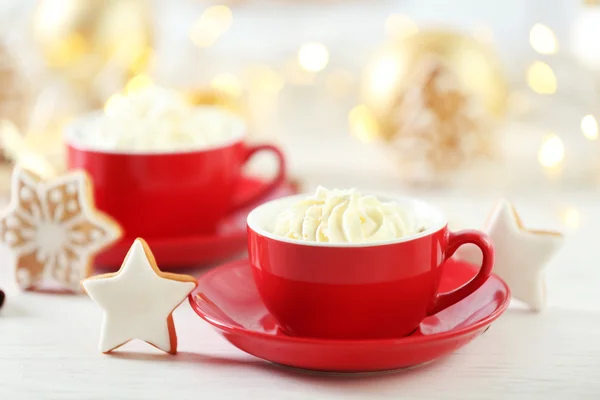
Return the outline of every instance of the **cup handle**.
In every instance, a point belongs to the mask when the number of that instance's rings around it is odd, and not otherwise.
[[[484,284],[491,273],[494,262],[494,249],[489,238],[485,233],[474,230],[464,230],[454,233],[449,231],[449,235],[446,249],[445,260],[449,259],[456,251],[461,246],[465,244],[474,244],[481,250],[483,257],[482,264],[476,276],[460,287],[454,290],[447,292],[438,294],[428,311],[428,315],[435,314],[467,297]]]
[[[229,212],[233,213],[241,209],[243,209],[256,203],[268,196],[283,183],[286,177],[286,167],[285,158],[282,151],[277,146],[266,144],[246,147],[242,162],[244,164],[248,162],[255,154],[261,151],[268,151],[274,153],[277,159],[278,165],[278,169],[274,178],[262,189],[258,192],[246,198],[240,200],[233,204]]]

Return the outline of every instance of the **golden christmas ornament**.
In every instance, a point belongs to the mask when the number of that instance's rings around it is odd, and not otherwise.
[[[490,155],[493,141],[490,116],[475,98],[463,89],[457,76],[443,61],[432,56],[421,60],[413,76],[408,77],[411,82],[395,100],[390,109],[390,117],[378,124],[382,131],[387,133],[387,140],[390,146],[397,154],[405,180],[414,183],[441,183],[447,181],[450,174],[474,159]]]
[[[101,0],[42,0],[38,4],[33,17],[33,35],[48,66],[81,89],[86,90],[100,85],[98,81],[109,81],[110,85],[123,84],[119,81],[145,70],[152,52],[151,48],[152,36],[148,2],[133,0],[107,1]]]
[[[369,137],[377,138],[385,142],[401,165],[401,172],[406,180],[415,183],[439,183],[448,181],[450,175],[475,158],[490,155],[493,141],[493,126],[495,121],[504,116],[507,107],[508,85],[497,60],[490,48],[471,37],[450,31],[419,31],[389,43],[367,67],[362,89],[364,106],[374,122],[370,126]]]
[[[390,110],[399,95],[411,84],[410,79],[420,67],[423,59],[433,56],[442,61],[449,70],[454,74],[465,93],[481,101],[488,113],[496,117],[503,117],[507,106],[508,85],[499,62],[488,45],[484,45],[473,38],[454,31],[431,30],[419,32],[390,43],[383,48],[375,59],[367,68],[362,90],[365,104],[379,119],[384,121],[390,118]],[[387,138],[393,133],[382,130],[379,134]]]

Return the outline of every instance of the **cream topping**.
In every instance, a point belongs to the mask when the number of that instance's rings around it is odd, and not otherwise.
[[[203,148],[229,141],[237,134],[241,134],[240,121],[227,111],[212,107],[195,107],[174,91],[152,86],[124,95],[115,95],[107,103],[103,113],[95,118],[87,120],[79,126],[78,140],[88,148],[110,150],[125,150],[134,152],[163,151],[175,151],[193,148]]]
[[[344,190],[329,190],[322,187],[318,187],[315,194],[302,200],[288,208],[276,217],[274,233],[287,238],[306,241],[330,243],[361,243],[391,240],[416,234],[426,229],[411,213],[396,202],[382,202],[374,196],[363,196],[356,189]]]

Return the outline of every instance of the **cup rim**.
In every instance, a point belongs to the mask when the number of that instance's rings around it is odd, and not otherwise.
[[[375,247],[391,245],[408,242],[432,235],[447,226],[448,222],[444,214],[436,207],[426,202],[416,198],[405,196],[399,196],[386,194],[368,193],[364,193],[375,196],[379,199],[387,201],[397,201],[401,203],[408,204],[429,210],[434,216],[433,221],[426,230],[417,234],[395,239],[370,242],[356,243],[329,243],[295,240],[279,236],[269,231],[262,226],[265,224],[260,221],[261,217],[261,213],[269,214],[264,210],[277,206],[282,207],[283,203],[291,203],[311,195],[313,193],[302,193],[276,199],[263,203],[252,210],[248,215],[246,221],[247,227],[255,233],[274,241],[301,246],[313,247],[336,248],[356,248]],[[270,218],[274,219],[275,215],[272,213],[268,216],[262,218]]]
[[[195,106],[193,110],[209,110],[226,115],[234,121],[234,128],[236,131],[230,138],[221,142],[209,145],[193,146],[186,148],[170,150],[146,150],[140,151],[124,149],[113,149],[99,148],[86,144],[78,135],[79,130],[83,128],[80,125],[103,114],[103,110],[96,110],[82,114],[67,124],[63,132],[63,137],[67,145],[76,150],[94,153],[134,156],[145,156],[154,155],[158,156],[208,152],[227,148],[235,145],[245,140],[247,128],[245,121],[239,116],[227,110],[222,109],[218,107],[205,105]]]

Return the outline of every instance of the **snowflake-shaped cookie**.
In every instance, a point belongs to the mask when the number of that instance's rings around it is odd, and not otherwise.
[[[92,257],[97,252],[113,243],[121,237],[121,229],[117,223],[94,207],[90,180],[84,172],[80,171],[68,173],[45,181],[32,173],[20,167],[15,167],[12,177],[11,202],[7,209],[0,217],[0,239],[14,252],[16,264],[16,280],[21,288],[27,290],[58,290],[81,291],[79,282],[90,275]]]

